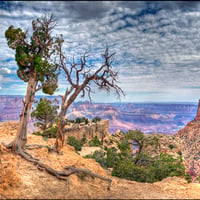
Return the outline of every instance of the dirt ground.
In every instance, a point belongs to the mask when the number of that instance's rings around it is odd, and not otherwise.
[[[85,159],[76,153],[73,148],[67,145],[63,149],[63,155],[59,155],[53,152],[49,154],[46,148],[29,150],[30,153],[53,168],[60,170],[65,166],[75,166],[75,167],[87,169],[102,176],[112,178],[111,190],[107,191],[107,182],[97,178],[92,178],[89,176],[71,175],[68,182],[60,180],[44,171],[39,170],[34,164],[27,161],[19,156],[12,153],[1,145],[0,158],[0,198],[3,199],[53,199],[106,199],[196,199],[200,199],[200,184],[196,183],[192,183],[188,184],[186,180],[180,178],[174,177],[167,178],[162,181],[151,184],[149,183],[140,183],[133,181],[129,181],[124,179],[120,179],[116,177],[112,177],[110,172],[105,170],[97,163],[92,159]],[[3,142],[8,143],[14,138],[17,127],[17,122],[5,122],[0,124],[0,143]],[[28,143],[48,145],[54,145],[54,139],[49,139],[45,142],[41,136],[28,135]]]

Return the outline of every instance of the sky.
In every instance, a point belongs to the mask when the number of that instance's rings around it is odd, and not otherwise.
[[[89,51],[90,58],[94,60],[97,67],[101,64],[100,56],[104,53],[107,44],[111,52],[116,52],[113,64],[113,69],[119,71],[119,86],[122,88],[126,95],[119,100],[114,93],[108,94],[104,92],[96,90],[95,94],[91,94],[93,102],[197,102],[200,97],[200,2],[196,1],[177,1],[179,2],[169,1],[162,2],[156,1],[92,1],[65,1],[0,1],[0,95],[25,95],[27,84],[20,80],[16,74],[17,66],[15,60],[15,52],[7,46],[7,42],[4,36],[6,29],[11,25],[22,28],[24,30],[29,30],[29,37],[32,30],[31,21],[45,14],[49,15],[54,13],[58,24],[53,33],[54,34],[62,34],[65,41],[64,46],[65,53],[69,57],[73,56],[78,57],[82,56],[84,52]],[[68,84],[62,75],[59,81],[59,89],[54,95],[62,95]],[[39,91],[38,95],[43,94]]]

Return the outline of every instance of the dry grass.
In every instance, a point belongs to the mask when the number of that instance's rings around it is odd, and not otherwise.
[[[10,187],[16,187],[21,183],[21,179],[19,175],[16,171],[16,159],[14,155],[10,155],[5,148],[1,145],[0,146],[0,189],[6,190],[7,189]]]

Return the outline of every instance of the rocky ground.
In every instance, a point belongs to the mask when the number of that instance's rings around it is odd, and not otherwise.
[[[29,150],[29,152],[36,157],[53,168],[60,170],[65,166],[73,165],[79,168],[84,168],[92,171],[98,174],[112,179],[111,190],[107,191],[107,182],[100,179],[82,175],[70,175],[68,184],[64,181],[60,180],[44,171],[39,171],[35,165],[12,153],[1,145],[0,158],[0,198],[5,199],[10,198],[14,199],[18,198],[29,199],[64,199],[86,199],[90,198],[97,199],[166,199],[200,199],[200,184],[196,183],[191,183],[189,184],[183,179],[175,177],[171,177],[152,184],[148,183],[139,183],[134,181],[130,181],[111,176],[110,172],[105,170],[97,163],[91,159],[85,159],[76,153],[72,147],[66,145],[63,149],[63,155],[59,155],[55,153],[48,153],[46,149]],[[5,122],[0,124],[0,144],[2,141],[7,142],[13,140],[17,127],[17,122]],[[29,135],[28,138],[28,143],[33,143],[47,145],[53,145],[54,139],[43,140],[41,136]]]

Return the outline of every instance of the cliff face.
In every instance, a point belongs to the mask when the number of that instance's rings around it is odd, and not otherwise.
[[[188,171],[194,178],[199,176],[200,174],[200,147],[199,149],[200,141],[200,99],[199,102],[196,117],[190,122],[181,130],[177,133],[177,136],[183,140],[184,146],[184,155],[186,163],[186,166]]]
[[[93,123],[81,126],[82,125],[74,125],[74,126],[70,128],[66,128],[65,136],[65,140],[67,140],[68,137],[73,136],[77,139],[80,140],[85,137],[87,140],[91,140],[92,139],[96,136],[101,140],[103,140],[103,139],[108,132],[109,126],[109,120],[102,120],[96,123]]]

